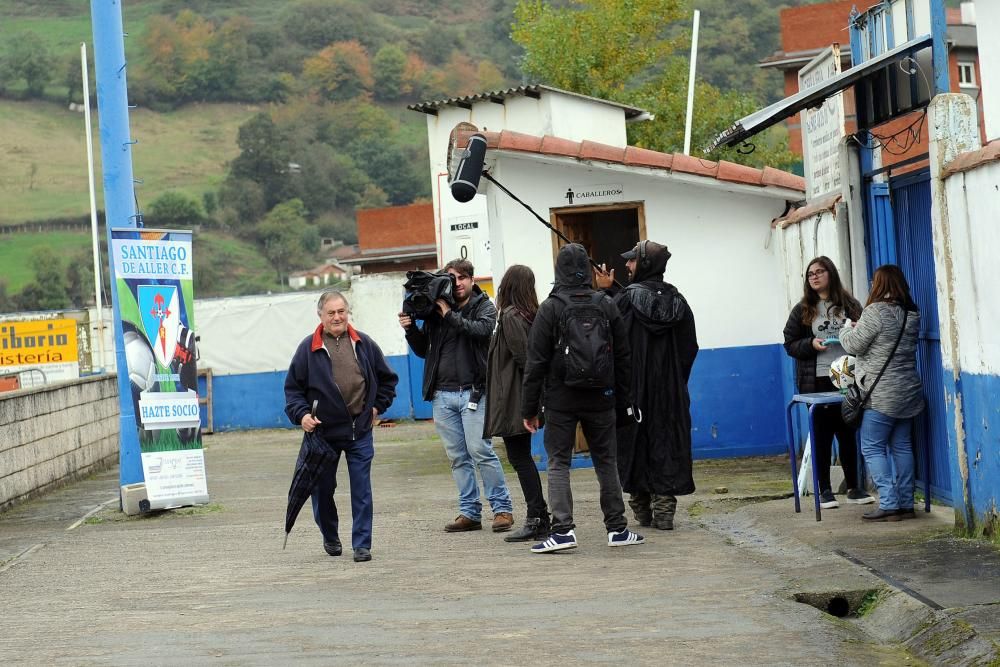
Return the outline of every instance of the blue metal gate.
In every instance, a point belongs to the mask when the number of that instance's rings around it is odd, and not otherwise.
[[[951,502],[951,484],[941,350],[931,218],[931,193],[929,171],[923,170],[891,179],[890,184],[897,262],[906,276],[914,300],[921,310],[921,326],[918,350],[918,363],[927,404],[926,410],[918,419],[914,432],[919,471],[924,469],[920,459],[928,452],[931,458],[931,489],[934,496]]]

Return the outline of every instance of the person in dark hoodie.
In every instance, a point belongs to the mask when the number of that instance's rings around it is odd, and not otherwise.
[[[665,267],[671,255],[666,246],[644,239],[623,255],[629,274],[629,285],[614,294],[615,303],[622,315],[631,347],[633,368],[631,391],[635,408],[635,419],[625,418],[617,431],[618,463],[623,489],[630,494],[629,504],[639,525],[672,531],[678,496],[694,493],[692,468],[690,398],[687,385],[698,350],[694,316],[688,304],[676,287],[664,281]],[[596,279],[597,286],[611,293],[614,283],[614,270],[607,272],[603,266]]]
[[[284,384],[286,403],[285,411],[290,421],[308,432],[317,431],[336,453],[331,473],[319,481],[312,495],[314,517],[322,533],[325,551],[331,556],[341,556],[342,546],[338,533],[339,522],[337,509],[333,497],[336,486],[336,474],[341,453],[345,454],[349,471],[353,523],[352,544],[355,562],[371,561],[373,507],[370,473],[374,452],[372,429],[375,418],[389,408],[393,401],[398,378],[388,365],[380,348],[369,336],[356,330],[349,322],[350,306],[342,293],[331,289],[320,296],[317,306],[320,323],[314,332],[300,343],[292,359]],[[314,416],[311,411],[314,401],[318,407]]]
[[[600,489],[600,502],[610,547],[643,544],[643,537],[628,529],[616,459],[615,408],[625,409],[629,402],[630,356],[626,330],[621,316],[610,297],[592,290],[592,273],[589,259],[583,245],[572,243],[561,248],[556,259],[554,288],[540,306],[530,330],[522,396],[522,412],[525,427],[532,433],[539,429],[544,387],[544,443],[548,458],[548,488],[553,530],[547,539],[531,548],[536,553],[554,552],[577,547],[570,480],[570,464],[579,422],[587,440]],[[597,363],[577,365],[573,362],[587,357],[585,347],[576,344],[580,339],[596,343],[589,349]],[[593,382],[593,386],[577,386]]]

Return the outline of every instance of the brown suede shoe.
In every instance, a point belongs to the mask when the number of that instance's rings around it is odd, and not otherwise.
[[[453,522],[446,524],[445,529],[446,532],[463,532],[483,529],[481,521],[475,521],[463,515],[459,515]]]
[[[513,525],[513,517],[511,513],[505,512],[501,512],[496,514],[492,523],[492,532],[505,532],[510,530]]]

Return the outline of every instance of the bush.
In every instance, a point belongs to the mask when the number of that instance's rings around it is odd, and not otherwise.
[[[173,227],[190,227],[201,223],[205,217],[198,202],[180,193],[174,192],[167,192],[159,197],[150,204],[149,211],[145,216],[146,222],[152,226]]]

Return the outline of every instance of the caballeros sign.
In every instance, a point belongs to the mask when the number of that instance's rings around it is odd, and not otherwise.
[[[624,196],[623,184],[600,184],[574,188],[575,187],[569,187],[564,195],[570,205],[579,205],[610,202],[611,201],[622,201]]]

